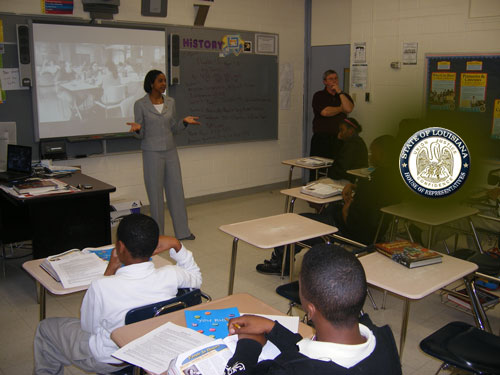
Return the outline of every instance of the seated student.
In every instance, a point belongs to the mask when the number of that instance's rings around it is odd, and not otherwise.
[[[107,373],[118,371],[125,364],[110,355],[119,348],[109,337],[113,330],[124,325],[125,315],[130,309],[175,297],[179,288],[200,288],[202,280],[200,270],[191,253],[174,237],[160,236],[158,226],[152,218],[141,214],[132,214],[123,218],[117,230],[117,241],[103,278],[93,281],[84,297],[81,308],[81,319],[71,318],[49,318],[39,322],[34,341],[34,350],[35,374],[64,374],[64,366],[74,365],[88,372]],[[169,249],[171,258],[176,261],[178,265],[169,265],[156,269],[149,257]]]
[[[335,180],[345,179],[354,182],[356,177],[347,173],[347,170],[368,167],[368,153],[366,145],[364,141],[359,135],[362,130],[361,125],[353,118],[346,118],[340,123],[338,137],[343,142],[333,163],[328,169],[328,177]]]
[[[312,321],[316,330],[316,335],[311,339],[303,339],[299,334],[295,334],[285,328],[278,323],[262,317],[247,315],[231,319],[229,323],[229,334],[238,334],[239,340],[233,357],[229,360],[225,370],[225,375],[256,374],[332,374],[336,375],[359,374],[378,374],[391,375],[402,374],[400,362],[394,338],[389,326],[375,327],[366,314],[358,321],[367,293],[366,277],[362,265],[354,255],[335,245],[320,244],[312,247],[304,257],[299,282],[299,293],[302,306]],[[273,360],[268,360],[257,363],[258,357],[267,339],[276,345],[282,353]]]
[[[372,243],[381,217],[380,208],[399,202],[403,180],[398,174],[398,158],[395,148],[394,138],[389,135],[384,135],[375,139],[370,145],[371,157],[371,165],[375,168],[370,179],[360,179],[358,183],[346,185],[343,191],[344,205],[335,204],[329,205],[321,214],[309,213],[300,215],[337,227],[340,235],[368,245]],[[279,275],[281,271],[282,258],[284,247],[277,247],[273,253],[271,260],[265,260],[263,264],[259,264],[255,267],[259,273]],[[322,240],[320,238],[304,242],[310,245]],[[287,260],[285,274],[288,272],[289,263]],[[301,251],[300,247],[296,246],[296,252]],[[382,233],[386,230],[384,226]]]

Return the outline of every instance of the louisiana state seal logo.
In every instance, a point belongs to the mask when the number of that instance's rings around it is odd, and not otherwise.
[[[408,139],[402,148],[399,160],[401,176],[410,189],[419,194],[427,197],[438,198],[447,196],[455,192],[464,184],[470,169],[470,154],[465,142],[455,133],[447,129],[436,127],[431,127],[417,132]]]

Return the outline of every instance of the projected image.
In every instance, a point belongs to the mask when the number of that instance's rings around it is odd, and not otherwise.
[[[51,28],[61,27],[74,33],[72,41],[64,40],[52,33],[54,39],[59,41],[44,40],[34,32],[35,66],[39,128],[39,138],[115,133],[128,131],[125,122],[133,120],[133,106],[135,101],[144,95],[143,80],[146,73],[152,69],[165,70],[164,32],[139,30],[119,29],[118,35],[116,29],[76,26],[50,25]],[[124,34],[144,32],[143,44],[134,44]],[[150,33],[154,33],[154,41],[150,37]],[[48,25],[35,25],[44,28]],[[68,39],[66,34],[63,39]]]

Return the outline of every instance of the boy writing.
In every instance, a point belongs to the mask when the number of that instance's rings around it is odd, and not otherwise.
[[[173,237],[159,236],[159,227],[153,219],[141,214],[133,214],[123,218],[117,230],[117,241],[104,276],[92,282],[84,297],[81,308],[81,319],[71,318],[49,318],[40,322],[35,335],[34,346],[35,374],[64,374],[64,366],[74,365],[88,372],[107,373],[119,370],[124,364],[110,355],[119,348],[110,338],[112,330],[124,325],[125,315],[130,309],[175,297],[179,288],[200,288],[202,280],[200,270],[193,258],[192,253]],[[156,269],[150,257],[168,249],[172,258],[178,264],[169,265]]]
[[[389,327],[385,326],[380,328],[373,325],[367,315],[358,320],[367,292],[366,278],[362,265],[354,255],[336,246],[321,244],[312,247],[304,257],[299,282],[299,292],[302,306],[314,324],[316,335],[313,339],[304,339],[298,334],[294,334],[278,323],[262,317],[247,315],[231,319],[229,323],[229,334],[238,334],[239,339],[234,356],[229,360],[225,371],[225,375],[262,374],[373,374],[402,375],[401,367],[393,335]],[[282,353],[274,359],[257,363],[258,356],[267,340],[275,344]]]

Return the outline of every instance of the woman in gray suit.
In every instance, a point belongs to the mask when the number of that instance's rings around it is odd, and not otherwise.
[[[196,238],[189,229],[182,182],[181,170],[173,133],[185,128],[189,124],[199,124],[198,117],[188,116],[178,122],[176,118],[175,102],[173,98],[163,95],[166,88],[166,76],[160,70],[151,70],[146,75],[144,82],[144,89],[147,94],[135,102],[134,109],[135,122],[129,122],[131,132],[135,132],[136,137],[142,139],[141,146],[143,154],[143,168],[145,184],[150,203],[151,215],[158,224],[160,229],[160,234],[164,235],[164,190],[166,196],[168,208],[173,222],[175,234],[178,239],[189,240]]]

